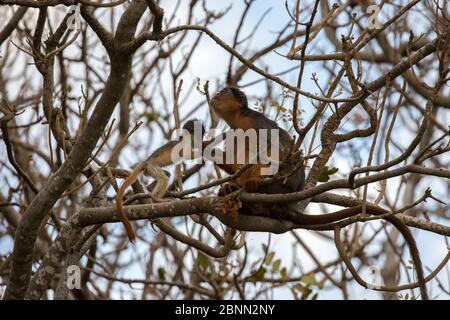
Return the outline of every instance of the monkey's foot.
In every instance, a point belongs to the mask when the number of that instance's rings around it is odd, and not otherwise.
[[[220,210],[223,214],[226,214],[230,215],[235,222],[238,220],[239,214],[239,210],[242,206],[242,202],[234,195],[227,195],[222,199],[217,202],[217,206],[216,208]]]
[[[153,202],[158,203],[166,202],[169,200],[166,200],[156,195],[150,194],[149,196],[152,200]]]
[[[231,183],[227,183],[221,186],[218,193],[219,196],[224,196],[228,194],[232,193],[242,188],[237,184],[233,182],[229,182]]]

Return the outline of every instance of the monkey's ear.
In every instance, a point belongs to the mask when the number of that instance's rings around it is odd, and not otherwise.
[[[239,89],[239,88],[234,86],[230,86],[229,89],[232,93],[234,97],[238,100],[243,108],[247,108],[248,107],[248,103],[247,98],[244,92]]]

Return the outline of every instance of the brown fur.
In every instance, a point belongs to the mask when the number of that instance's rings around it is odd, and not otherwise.
[[[244,93],[233,87],[227,87],[213,97],[211,104],[216,113],[233,129],[280,129],[280,155],[287,155],[291,150],[293,143],[292,138],[273,121],[269,119],[262,114],[248,108],[248,103]],[[254,204],[243,204],[239,212],[243,214],[277,216],[281,218],[285,217],[301,225],[316,225],[333,223],[345,218],[353,216],[361,212],[361,206],[344,209],[333,213],[318,216],[308,215],[299,212],[296,201],[283,204],[264,205]],[[305,176],[303,166],[287,179],[286,183],[274,183],[262,188],[257,187],[261,179],[261,164],[256,164],[250,168],[235,181],[240,186],[244,186],[248,192],[277,193],[295,192],[303,189]],[[403,236],[409,247],[416,270],[421,293],[423,300],[428,299],[427,292],[422,264],[416,243],[409,228],[396,216],[388,216],[383,218],[394,225]],[[231,174],[237,171],[241,165],[223,165],[224,170]],[[371,214],[378,215],[385,214],[386,211],[369,210]],[[244,146],[248,149],[248,145]]]
[[[279,154],[282,162],[287,156],[293,147],[294,141],[286,131],[278,126],[275,122],[269,119],[263,114],[248,108],[248,102],[244,93],[235,87],[226,87],[215,95],[211,101],[211,105],[215,112],[233,129],[241,129],[245,131],[251,129],[259,130],[260,129],[279,129],[280,149]],[[243,187],[250,192],[256,192],[261,188],[257,187],[262,179],[261,173],[261,169],[268,166],[259,163],[252,166],[234,181],[237,185]],[[286,183],[284,192],[289,192],[296,191],[303,187],[304,177],[304,170],[302,166],[295,175],[294,173]],[[235,173],[243,164],[231,164],[217,165],[230,174]],[[246,141],[245,148],[246,152],[245,157],[246,161],[249,161],[248,149],[250,149]],[[271,193],[271,187],[275,187],[270,185],[265,187],[263,191],[267,193]],[[234,154],[235,159],[237,159],[237,149],[235,145]],[[269,155],[271,150],[267,149]],[[275,188],[278,192],[280,188]]]
[[[131,173],[121,185],[116,196],[116,208],[119,214],[120,219],[126,230],[129,241],[134,242],[136,238],[135,233],[127,216],[125,213],[123,205],[123,197],[127,188],[134,183],[141,173],[141,172],[148,176],[152,176],[156,181],[156,185],[153,190],[152,194],[155,198],[159,198],[163,196],[167,190],[168,182],[168,178],[161,168],[172,164],[172,151],[175,146],[181,142],[172,140],[168,142],[156,150],[144,161],[137,164]],[[195,120],[190,120],[182,127],[192,134],[193,134]],[[202,137],[204,133],[204,128],[202,124]]]

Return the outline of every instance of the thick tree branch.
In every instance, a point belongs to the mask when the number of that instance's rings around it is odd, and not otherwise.
[[[120,54],[111,56],[111,69],[102,94],[94,109],[92,114],[87,124],[72,150],[67,159],[33,200],[26,210],[17,230],[12,257],[11,275],[5,292],[4,299],[22,299],[25,295],[31,274],[31,259],[38,228],[45,216],[62,194],[70,185],[85,166],[112,113],[122,94],[127,82],[131,66],[132,56]],[[115,39],[119,44],[128,42],[133,40],[135,31],[140,18],[144,11],[146,6],[144,1],[133,1],[120,19]]]

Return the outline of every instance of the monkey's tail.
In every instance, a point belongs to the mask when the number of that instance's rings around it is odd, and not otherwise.
[[[304,226],[307,225],[315,225],[335,223],[343,219],[359,214],[362,210],[362,206],[357,206],[322,215],[308,215],[301,212],[298,207],[297,202],[292,202],[287,205],[287,212],[288,218],[294,222]],[[387,221],[393,225],[402,235],[408,245],[413,262],[415,266],[418,281],[422,299],[427,300],[429,299],[426,286],[426,281],[424,275],[422,263],[416,242],[409,228],[397,217],[393,215],[382,217]],[[387,214],[387,211],[373,206],[367,205],[366,208],[368,213],[375,215]]]
[[[355,215],[361,212],[362,206],[351,207],[334,212],[326,214],[319,215],[315,215],[305,214],[299,210],[298,203],[294,201],[287,204],[287,218],[292,221],[301,225],[317,225],[333,223],[338,221]]]
[[[136,235],[126,214],[125,213],[123,203],[123,198],[125,191],[127,187],[134,183],[138,176],[141,170],[141,166],[137,166],[130,175],[121,185],[117,193],[116,198],[116,207],[119,214],[119,217],[126,230],[129,239],[133,244],[136,239]]]

